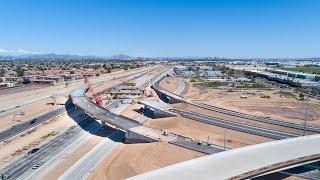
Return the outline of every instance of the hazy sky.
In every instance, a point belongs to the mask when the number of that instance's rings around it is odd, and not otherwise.
[[[231,57],[320,57],[320,1],[316,0],[232,0],[214,0],[210,1],[198,0],[161,0],[61,0],[0,0],[0,54],[27,53],[59,53],[106,56],[123,53],[134,56],[208,56]]]

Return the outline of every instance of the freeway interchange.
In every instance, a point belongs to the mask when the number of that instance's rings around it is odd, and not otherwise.
[[[19,135],[52,119],[56,119],[65,114],[75,121],[75,124],[49,141],[40,145],[16,159],[6,166],[1,168],[1,174],[3,179],[32,179],[34,176],[43,175],[42,169],[48,169],[53,168],[62,161],[64,156],[68,156],[73,153],[66,150],[72,147],[76,149],[76,144],[94,136],[103,137],[91,150],[62,173],[56,178],[63,179],[86,179],[94,169],[97,168],[104,158],[108,157],[118,145],[128,140],[146,142],[166,142],[170,144],[205,154],[213,154],[229,150],[230,148],[201,140],[199,141],[182,134],[168,133],[166,131],[141,123],[134,119],[121,115],[117,115],[109,110],[113,108],[118,108],[122,101],[121,99],[111,99],[103,106],[98,105],[87,95],[88,87],[85,85],[80,85],[70,92],[69,99],[65,106],[18,124],[11,128],[4,131],[0,132],[0,140],[5,141],[9,140]],[[172,68],[168,67],[154,67],[116,76],[112,78],[113,84],[96,93],[102,95],[109,92],[113,89],[118,88],[126,82],[138,82],[136,86],[137,89],[145,90],[151,86],[158,96],[170,105],[170,103],[186,103],[211,111],[228,115],[231,117],[238,117],[253,121],[257,121],[270,124],[297,129],[304,129],[302,125],[291,123],[270,118],[260,117],[216,107],[208,104],[192,102],[184,98],[182,94],[185,88],[185,83],[182,79],[178,79],[179,85],[176,91],[172,92],[163,89],[160,84],[167,74],[171,74]],[[271,129],[264,128],[227,119],[220,118],[192,111],[187,111],[177,108],[169,108],[164,110],[190,120],[206,124],[210,126],[214,126],[277,140],[293,138],[298,135]],[[319,128],[315,126],[307,126],[306,129],[311,132],[319,132]],[[109,81],[111,79],[94,82],[92,86],[97,86]],[[146,78],[146,74],[158,69],[161,69],[154,75]],[[99,132],[105,127],[111,128],[102,136]],[[77,118],[75,114],[82,114]]]

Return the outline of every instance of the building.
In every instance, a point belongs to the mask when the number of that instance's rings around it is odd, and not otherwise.
[[[60,76],[41,76],[34,75],[30,76],[24,76],[23,78],[31,83],[49,84],[54,84],[52,85],[58,84],[64,82],[64,78]]]

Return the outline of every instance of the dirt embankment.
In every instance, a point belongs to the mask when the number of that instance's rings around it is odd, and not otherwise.
[[[89,177],[88,179],[91,180],[100,179],[98,180],[119,179],[123,179],[139,174],[150,171],[173,164],[184,161],[203,156],[203,154],[196,152],[183,148],[170,144],[162,142],[155,142],[157,143],[133,144],[123,144],[117,147],[117,149],[113,151],[111,155],[107,157]]]
[[[273,91],[267,90],[238,90],[234,92],[228,92],[224,90],[216,89],[208,89],[204,90],[191,86],[188,92],[185,97],[191,100],[202,102],[224,108],[232,110],[250,114],[266,116],[270,116],[276,119],[281,119],[292,122],[299,123],[303,123],[305,116],[306,101],[301,101],[294,98],[286,97],[282,97],[277,93]],[[319,100],[312,99],[309,103],[308,120],[308,124],[320,125],[320,104]],[[271,98],[260,98],[263,96],[268,96]],[[247,98],[240,98],[242,94]]]
[[[166,77],[161,81],[160,86],[166,90],[170,92],[173,92],[177,90],[179,85],[179,83],[175,78],[167,76],[168,77]]]
[[[222,146],[224,145],[224,137],[225,129],[223,128],[207,124],[181,117],[171,117],[169,118],[163,118],[154,120],[150,120],[144,123],[147,125],[155,128],[164,130],[168,132],[173,133],[192,138],[196,140],[208,141],[215,144]],[[226,132],[226,146],[230,148],[234,148],[261,143],[263,142],[272,141],[271,139],[249,134],[231,130],[227,129]]]

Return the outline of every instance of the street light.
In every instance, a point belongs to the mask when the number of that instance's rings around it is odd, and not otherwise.
[[[57,95],[55,94],[54,93],[51,97],[53,101],[53,106],[55,106],[56,105]]]

